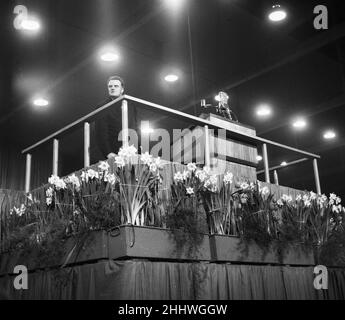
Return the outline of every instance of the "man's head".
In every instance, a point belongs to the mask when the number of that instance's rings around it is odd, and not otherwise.
[[[113,76],[109,78],[107,84],[108,82],[108,88],[109,96],[113,98],[116,98],[123,94],[124,90],[124,82],[122,78],[118,76]]]

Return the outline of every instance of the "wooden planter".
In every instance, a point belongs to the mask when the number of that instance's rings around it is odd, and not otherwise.
[[[299,245],[290,246],[283,256],[283,261],[280,260],[276,248],[272,248],[266,252],[254,243],[245,244],[238,237],[218,235],[201,235],[201,242],[196,248],[185,242],[182,247],[178,248],[171,230],[159,228],[122,225],[108,232],[104,231],[91,231],[82,241],[78,247],[74,238],[67,239],[61,261],[55,264],[51,263],[39,264],[38,254],[34,252],[25,258],[20,251],[0,254],[0,275],[13,273],[15,265],[24,265],[30,270],[61,266],[62,264],[71,265],[79,263],[89,263],[103,259],[122,259],[135,258],[150,259],[203,261],[266,264],[309,265],[315,265],[314,256],[312,250],[305,250]]]
[[[172,232],[166,229],[150,227],[124,226],[121,226],[109,233],[109,254],[111,259],[126,258],[126,257],[137,258],[167,259],[190,260],[210,260],[211,258],[208,235],[204,234],[200,245],[196,248],[193,248],[190,243],[185,243],[181,248],[177,248]]]
[[[210,235],[210,239],[211,257],[212,261],[227,262],[236,262],[273,264],[300,265],[315,265],[313,250],[307,250],[300,245],[290,246],[283,255],[282,262],[279,258],[279,255],[276,248],[270,248],[266,251],[253,242],[251,243],[245,243],[239,238],[234,236],[214,235]]]
[[[48,262],[43,265],[39,263],[39,253],[35,250],[28,255],[24,256],[22,251],[13,252],[6,252],[0,255],[0,275],[12,273],[15,266],[18,265],[24,265],[30,270],[55,267],[65,264],[69,265],[82,262],[104,259],[108,257],[108,246],[107,242],[108,238],[106,231],[93,231],[84,236],[80,245],[76,245],[76,239],[72,237],[67,240],[64,245],[63,252],[60,262]]]
[[[191,247],[189,243],[185,243],[181,248],[177,248],[171,231],[166,229],[150,227],[143,227],[123,225],[116,228],[109,232],[103,231],[94,231],[89,233],[83,240],[79,246],[76,246],[76,240],[73,238],[68,239],[65,244],[64,253],[59,263],[40,265],[38,261],[38,253],[33,252],[28,256],[24,257],[22,252],[7,252],[0,255],[0,275],[12,273],[15,265],[25,265],[30,270],[61,266],[62,264],[72,265],[78,263],[90,262],[103,259],[148,258],[146,259],[185,260],[210,260],[211,258],[208,235],[202,235],[203,238],[201,244],[196,248]]]

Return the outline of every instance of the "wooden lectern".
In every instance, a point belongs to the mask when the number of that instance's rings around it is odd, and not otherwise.
[[[236,176],[242,179],[247,179],[251,181],[256,181],[257,153],[257,149],[255,145],[250,144],[231,138],[231,132],[226,133],[225,129],[214,130],[209,128],[210,162],[211,174],[222,174],[228,171],[232,172]],[[173,161],[187,164],[191,161],[201,165],[205,165],[205,131],[203,127],[188,127],[189,130],[182,131],[181,137],[174,140],[172,148]],[[210,113],[208,114],[201,114],[200,117],[204,119],[233,131],[254,136],[256,135],[256,130],[250,126],[229,120],[215,114]]]

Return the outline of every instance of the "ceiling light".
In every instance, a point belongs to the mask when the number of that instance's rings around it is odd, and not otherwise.
[[[119,55],[116,52],[110,51],[106,52],[105,52],[100,55],[101,60],[108,62],[118,61],[117,60],[119,59]]]
[[[257,154],[256,159],[258,162],[261,161],[262,161],[262,156],[258,155]]]
[[[44,98],[36,98],[35,100],[34,98],[33,104],[37,106],[47,106],[49,103],[49,101]]]
[[[270,115],[271,115],[271,110],[270,106],[266,105],[262,105],[258,107],[256,111],[257,116],[262,117],[266,117]]]
[[[336,137],[336,133],[332,130],[327,130],[323,135],[324,139],[328,140],[333,139]]]
[[[167,75],[164,77],[165,81],[170,82],[175,82],[180,78],[176,75],[174,74],[170,74],[168,75]]]
[[[288,165],[287,164],[287,163],[288,162],[284,161],[279,165],[284,166]]]
[[[149,134],[154,132],[153,128],[150,127],[149,121],[142,121],[141,130],[142,133],[145,134]]]
[[[305,119],[301,118],[296,119],[293,123],[293,127],[297,129],[301,129],[305,128],[307,124]]]
[[[38,21],[38,20],[32,18],[28,18],[23,20],[22,21],[20,25],[21,29],[29,31],[36,31],[40,29],[40,25]]]
[[[284,11],[280,5],[275,5],[271,7],[273,8],[272,9],[268,17],[269,17],[270,20],[274,22],[278,22],[284,20],[286,18],[287,14],[285,10]]]
[[[175,10],[180,8],[185,1],[186,0],[165,0],[165,4],[171,9]]]

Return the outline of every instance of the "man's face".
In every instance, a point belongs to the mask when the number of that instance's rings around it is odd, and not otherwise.
[[[119,97],[123,92],[123,88],[121,82],[118,80],[110,80],[108,83],[108,91],[110,96],[113,97]]]

